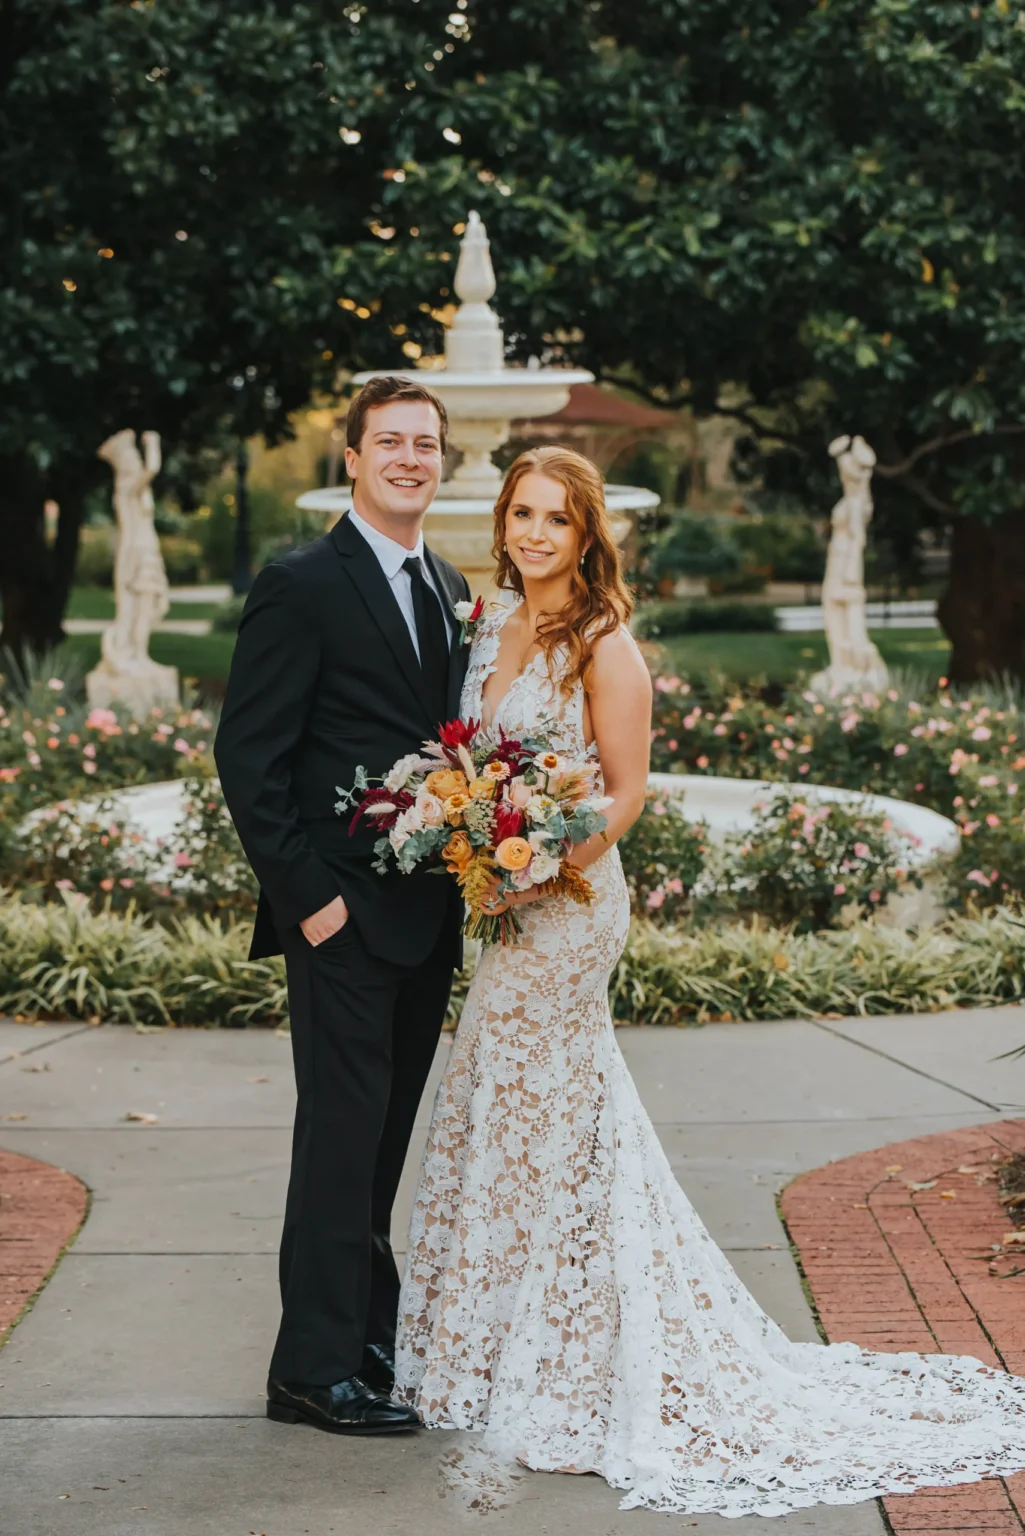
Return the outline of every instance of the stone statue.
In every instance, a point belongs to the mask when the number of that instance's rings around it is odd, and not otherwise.
[[[888,672],[880,654],[867,633],[864,552],[867,526],[872,516],[871,478],[877,455],[861,436],[835,438],[828,451],[836,459],[844,493],[832,510],[830,539],[822,591],[824,625],[831,659],[828,668],[812,677],[811,686],[817,692],[830,694],[853,689],[878,691],[888,686]]]
[[[169,586],[154,522],[154,503],[151,485],[161,466],[160,436],[152,431],[142,433],[144,455],[139,452],[135,432],[127,428],[106,439],[97,452],[114,470],[114,504],[117,527],[114,582],[116,617],[102,636],[102,660],[86,678],[87,696],[92,707],[126,706],[136,716],[146,715],[152,707],[175,707],[179,702],[178,669],[156,663],[147,654],[150,632],[169,607]]]

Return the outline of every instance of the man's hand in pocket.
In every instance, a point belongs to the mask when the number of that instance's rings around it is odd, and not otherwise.
[[[302,921],[300,926],[305,938],[314,948],[344,927],[349,917],[347,908],[341,896],[337,896],[328,904]]]

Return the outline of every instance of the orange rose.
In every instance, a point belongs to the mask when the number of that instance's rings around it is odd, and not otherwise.
[[[527,867],[533,856],[533,851],[528,841],[522,837],[515,836],[504,839],[498,846],[495,852],[495,860],[498,865],[509,871],[518,871]]]
[[[428,792],[445,801],[457,793],[466,793],[468,786],[467,779],[460,770],[449,768],[432,771],[425,780],[425,786]]]
[[[467,835],[464,831],[456,831],[450,838],[443,851],[443,858],[450,871],[458,875],[464,875],[473,858],[473,850]]]
[[[494,798],[498,785],[495,779],[486,777],[479,777],[470,785],[469,792],[472,799],[490,799]]]
[[[449,796],[444,803],[445,819],[453,826],[461,825],[463,812],[471,802],[469,795],[463,792],[458,792]]]

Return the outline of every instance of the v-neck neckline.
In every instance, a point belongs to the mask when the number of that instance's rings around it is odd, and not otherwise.
[[[486,669],[480,685],[480,709],[483,718],[485,707],[484,694],[488,680],[497,671],[501,649],[501,637],[508,619],[523,603],[522,597],[518,597],[517,602],[508,606],[497,628],[495,636],[496,651],[493,659]],[[543,657],[544,651],[540,649],[521,668],[512,678],[491,713],[490,719],[481,721],[488,732],[493,729],[502,708],[519,682],[531,672],[537,661]]]

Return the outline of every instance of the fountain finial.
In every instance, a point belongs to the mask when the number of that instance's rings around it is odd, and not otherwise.
[[[488,302],[497,290],[486,229],[476,210],[471,210],[468,215],[453,285],[461,304],[445,337],[446,369],[455,372],[500,372],[504,363],[504,338],[498,319]]]

